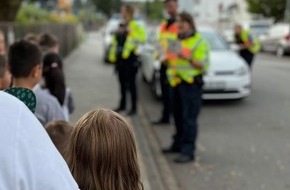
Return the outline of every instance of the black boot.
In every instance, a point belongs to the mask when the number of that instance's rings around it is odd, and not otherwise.
[[[173,161],[176,163],[181,163],[179,164],[191,162],[194,161],[195,157],[194,159],[194,156],[187,155],[183,154],[182,154]]]
[[[180,153],[181,151],[179,148],[171,147],[167,148],[163,148],[162,151],[163,154],[169,154]]]

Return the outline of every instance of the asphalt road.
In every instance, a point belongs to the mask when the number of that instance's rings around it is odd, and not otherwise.
[[[200,132],[197,156],[197,162],[183,165],[177,165],[172,162],[174,155],[167,157],[167,159],[181,190],[283,190],[290,190],[290,184],[290,105],[290,57],[278,58],[269,54],[258,55],[255,63],[253,73],[253,91],[250,97],[242,101],[225,101],[205,102],[200,119]],[[118,101],[118,85],[111,66],[102,64],[102,34],[90,34],[85,43],[65,60],[65,66],[67,82],[71,88],[76,102],[76,111],[72,117],[73,122],[86,112],[97,107],[115,108]],[[158,118],[161,108],[160,103],[152,95],[147,84],[139,80],[139,98],[148,116],[147,120],[154,120]],[[147,163],[154,162],[144,135],[142,137],[142,126],[138,124],[138,116],[131,119],[134,121],[137,134],[137,139],[142,150],[146,145],[148,149],[142,156],[148,173],[147,179],[151,182],[158,181],[157,170],[153,176],[151,172],[156,169],[153,164],[149,165]],[[153,131],[156,135],[161,146],[169,145],[174,126],[152,127]],[[152,190],[163,188],[155,188],[153,183]]]
[[[261,54],[256,58],[253,71],[253,87],[252,94],[247,98],[241,101],[223,101],[205,102],[200,119],[200,129],[197,156],[197,162],[183,165],[178,165],[173,163],[174,155],[167,157],[173,172],[178,181],[181,190],[282,190],[290,190],[290,93],[290,57],[278,58],[270,54]],[[154,120],[158,118],[161,109],[160,104],[152,95],[147,84],[140,82],[139,88],[141,101],[145,107],[150,120]],[[161,146],[168,146],[171,141],[171,136],[174,130],[172,126],[160,126],[154,128]]]

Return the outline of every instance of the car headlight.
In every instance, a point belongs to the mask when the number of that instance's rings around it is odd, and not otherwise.
[[[239,76],[244,76],[248,74],[248,68],[245,66],[240,67],[238,70],[236,70],[235,74]]]

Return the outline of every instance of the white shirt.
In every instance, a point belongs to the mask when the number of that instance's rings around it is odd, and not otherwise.
[[[28,108],[24,104],[14,97],[3,92],[0,92],[0,189],[7,190],[78,190],[78,187],[71,174],[67,165],[49,138],[46,132],[40,123]]]

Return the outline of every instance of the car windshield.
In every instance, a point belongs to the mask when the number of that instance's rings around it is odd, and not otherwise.
[[[228,46],[221,36],[218,33],[214,32],[206,31],[202,31],[200,32],[203,37],[207,40],[210,45],[212,50],[215,51],[221,51],[228,50]]]

